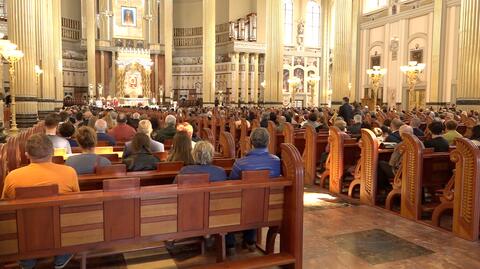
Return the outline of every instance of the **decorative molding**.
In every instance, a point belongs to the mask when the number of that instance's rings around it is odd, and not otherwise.
[[[360,29],[362,30],[375,28],[383,26],[387,24],[395,22],[406,19],[409,19],[421,16],[426,15],[433,12],[434,9],[433,4],[427,4],[429,5],[422,6],[416,9],[401,12],[396,15],[388,16],[376,19],[374,21],[370,21],[362,23],[361,22]]]

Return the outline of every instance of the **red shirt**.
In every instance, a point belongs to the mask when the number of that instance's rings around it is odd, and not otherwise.
[[[135,129],[125,123],[120,123],[122,124],[117,124],[117,126],[111,129],[108,133],[111,136],[117,141],[129,141],[133,139],[133,137],[136,133]]]

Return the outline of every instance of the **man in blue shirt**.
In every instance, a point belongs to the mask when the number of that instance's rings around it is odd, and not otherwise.
[[[273,155],[268,152],[269,136],[267,129],[263,128],[257,128],[250,134],[250,139],[253,149],[242,158],[235,161],[230,175],[230,179],[241,179],[241,171],[264,170],[270,170],[270,177],[277,177],[281,175],[281,169],[280,160],[277,156]],[[254,251],[256,243],[256,230],[247,230],[243,232],[243,237],[244,243],[250,251]],[[228,254],[231,255],[235,255],[235,235],[232,233],[226,235],[226,242]]]

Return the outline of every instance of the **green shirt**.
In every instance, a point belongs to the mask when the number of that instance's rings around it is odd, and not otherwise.
[[[448,131],[442,136],[448,141],[449,145],[452,145],[454,141],[455,137],[456,138],[464,137],[462,135],[455,130],[452,130]]]

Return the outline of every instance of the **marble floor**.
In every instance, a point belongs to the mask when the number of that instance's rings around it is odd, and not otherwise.
[[[407,220],[381,209],[357,204],[331,196],[318,189],[308,189],[305,193],[304,236],[304,268],[323,268],[334,269],[353,268],[357,269],[370,268],[376,269],[393,268],[425,269],[434,268],[462,268],[469,269],[480,268],[480,242],[470,242],[454,237],[451,233],[439,231],[424,225]],[[198,245],[188,245],[169,252],[164,249],[153,246],[150,250],[133,252],[88,259],[88,268],[95,269],[103,268],[114,269],[124,268],[129,269],[145,268],[146,269],[184,268],[216,261],[212,252],[202,256]],[[249,253],[245,250],[239,250],[235,259],[242,259],[249,255],[261,255],[258,253]],[[66,268],[79,268],[79,260],[75,259]],[[51,264],[47,261],[43,261],[37,268],[51,268]]]

